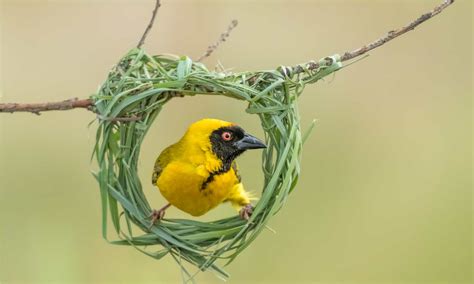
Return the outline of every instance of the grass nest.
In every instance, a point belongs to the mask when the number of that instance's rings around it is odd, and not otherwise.
[[[183,260],[195,265],[200,271],[211,270],[226,278],[228,274],[215,263],[217,259],[226,259],[228,264],[257,237],[271,217],[277,213],[285,203],[289,194],[295,187],[299,177],[302,146],[305,135],[301,134],[297,100],[306,84],[315,82],[342,67],[338,55],[294,67],[280,67],[275,70],[233,73],[210,71],[201,63],[192,61],[189,57],[180,57],[165,55],[149,56],[143,49],[135,48],[128,52],[110,72],[107,79],[92,98],[99,122],[94,153],[98,163],[98,171],[93,174],[99,183],[102,205],[102,230],[104,238],[114,244],[129,245],[158,260],[169,253],[181,267],[183,271],[191,280],[193,276],[183,265]],[[237,216],[209,222],[205,222],[183,219],[165,219],[151,227],[149,216],[152,211],[143,190],[138,174],[138,161],[142,142],[155,119],[168,101],[177,96],[191,96],[200,94],[224,96],[244,101],[248,104],[247,113],[259,115],[265,135],[265,141],[268,146],[262,153],[262,168],[264,175],[264,187],[250,220],[244,221]],[[110,221],[118,236],[118,240],[108,240],[107,232]]]

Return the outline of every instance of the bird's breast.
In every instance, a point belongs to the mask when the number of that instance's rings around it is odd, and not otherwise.
[[[230,191],[237,182],[237,178],[232,169],[228,171],[220,174],[214,175],[212,179],[206,183],[204,187],[201,188],[201,190],[205,196],[209,196],[209,198],[216,198],[220,200],[219,203],[226,198]]]
[[[158,179],[157,184],[163,196],[174,206],[194,216],[201,216],[221,203],[227,198],[233,187],[238,181],[237,177],[233,169],[226,172],[214,175],[211,180],[207,180],[211,174],[201,167],[198,167],[183,163],[175,162],[168,165],[163,171]]]

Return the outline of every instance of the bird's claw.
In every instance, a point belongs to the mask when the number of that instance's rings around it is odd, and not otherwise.
[[[171,204],[169,203],[160,209],[159,210],[153,209],[152,213],[147,217],[150,218],[151,218],[151,223],[148,229],[152,229],[151,228],[156,222],[161,220],[163,219],[165,214],[165,210],[171,206]]]
[[[163,219],[165,214],[165,210],[163,209],[158,210],[154,209],[150,215],[149,214],[148,218],[151,218],[151,223],[149,227],[149,229],[158,221],[162,220]]]
[[[254,207],[250,204],[246,204],[239,212],[239,216],[243,219],[248,221],[253,212]]]

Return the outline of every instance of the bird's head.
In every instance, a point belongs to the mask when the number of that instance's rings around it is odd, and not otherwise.
[[[187,135],[192,135],[197,140],[206,145],[210,145],[210,149],[213,153],[216,156],[224,163],[230,163],[238,156],[247,150],[252,149],[266,148],[266,145],[259,139],[247,133],[239,126],[233,123],[215,119],[203,119],[192,124],[188,130]]]

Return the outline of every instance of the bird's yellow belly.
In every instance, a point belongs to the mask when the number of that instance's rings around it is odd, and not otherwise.
[[[225,173],[214,176],[213,180],[206,185],[205,188],[201,188],[203,183],[208,177],[197,173],[195,169],[182,164],[168,165],[158,179],[157,184],[163,196],[174,206],[194,216],[201,216],[221,203],[228,197],[237,181],[236,174],[232,169]]]

